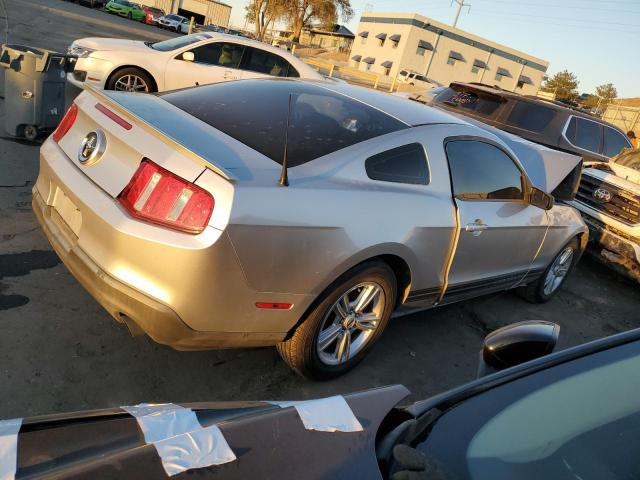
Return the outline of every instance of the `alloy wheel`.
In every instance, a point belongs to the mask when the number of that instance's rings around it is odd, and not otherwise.
[[[566,277],[571,267],[573,259],[574,251],[571,246],[567,246],[558,254],[546,275],[543,291],[546,296],[551,295],[562,283]]]
[[[325,315],[321,324],[321,328],[316,341],[316,350],[319,358],[325,365],[340,365],[345,363],[356,355],[369,343],[381,321],[385,305],[385,293],[381,286],[373,282],[363,282],[351,288],[339,297]]]
[[[149,92],[149,87],[144,79],[136,75],[130,74],[121,77],[116,81],[114,86],[114,90],[120,91],[135,92]]]

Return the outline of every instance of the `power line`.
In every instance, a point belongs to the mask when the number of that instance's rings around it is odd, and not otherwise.
[[[468,13],[470,12],[471,4],[468,4],[464,3],[464,0],[452,0],[451,6],[452,5],[454,1],[458,6],[458,7],[454,21],[452,26],[455,28],[457,24],[461,11],[464,6],[468,7]]]

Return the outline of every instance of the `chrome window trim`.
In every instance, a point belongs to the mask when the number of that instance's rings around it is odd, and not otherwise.
[[[595,152],[578,146],[571,142],[566,135],[566,132],[570,123],[573,118],[580,119],[597,124],[602,128],[606,126],[606,125],[598,121],[580,116],[578,116],[571,114],[568,118],[563,128],[561,136],[569,145],[578,150],[582,152],[585,152],[607,158],[603,154],[599,152]],[[600,147],[603,149],[604,133],[603,129],[601,133],[600,143]]]

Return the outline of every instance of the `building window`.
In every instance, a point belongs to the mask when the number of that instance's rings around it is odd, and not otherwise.
[[[455,66],[456,62],[455,58],[449,57],[447,61],[447,64],[453,66]]]
[[[390,67],[383,67],[383,71],[385,76],[389,76],[390,74]]]
[[[476,66],[472,66],[472,70],[471,68],[472,73],[476,74],[479,73],[480,69]]]
[[[500,82],[503,78],[505,76],[499,73],[496,73],[495,77],[495,81]]]
[[[379,45],[380,47],[384,46],[385,40],[387,39],[383,38],[379,38],[378,41],[379,39]]]
[[[365,69],[366,71],[370,71],[371,69],[372,64],[370,63],[365,63]]]
[[[428,51],[425,48],[418,46],[416,52],[417,55],[424,56],[426,51]]]
[[[361,45],[365,45],[367,41],[367,37],[361,37]]]
[[[399,44],[399,41],[392,41],[392,47],[393,49],[397,49]]]
[[[517,88],[523,89],[522,88],[524,87],[525,83],[526,82],[520,81],[518,81],[517,84]]]

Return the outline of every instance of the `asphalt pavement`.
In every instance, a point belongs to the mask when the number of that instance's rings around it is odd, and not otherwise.
[[[330,382],[312,383],[295,376],[281,361],[273,348],[195,352],[178,352],[141,337],[131,337],[125,327],[114,322],[65,269],[40,230],[31,209],[31,191],[38,172],[38,144],[15,140],[0,132],[0,313],[0,418],[152,402],[188,402],[212,400],[267,399],[300,399],[330,395],[401,382],[412,391],[411,400],[423,398],[475,378],[477,355],[484,335],[493,329],[519,320],[542,319],[561,324],[561,348],[640,326],[640,288],[586,256],[560,292],[548,305],[532,305],[507,292],[392,320],[379,343],[361,365],[344,377]],[[75,39],[86,36],[106,36],[158,40],[169,37],[166,32],[61,0],[7,0],[11,42],[62,50]],[[0,131],[5,120],[4,102],[0,98]]]

